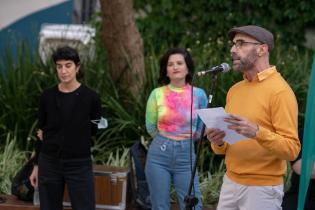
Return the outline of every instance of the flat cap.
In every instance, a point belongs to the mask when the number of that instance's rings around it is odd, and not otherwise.
[[[230,40],[233,40],[234,36],[238,33],[240,33],[245,34],[254,38],[258,41],[264,44],[267,44],[268,46],[268,50],[269,52],[273,49],[274,45],[274,38],[272,33],[264,28],[258,26],[252,25],[246,25],[248,26],[235,27],[231,29],[228,33]]]

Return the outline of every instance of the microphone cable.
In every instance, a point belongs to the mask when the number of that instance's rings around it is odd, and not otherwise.
[[[195,75],[193,75],[192,81],[190,85],[191,85],[191,89],[190,112],[190,155],[190,167],[191,175],[190,179],[192,178],[193,174],[193,163],[192,152],[196,152],[192,150],[194,142],[193,133],[193,107],[194,103],[193,98],[194,100],[194,94],[193,90],[194,88],[193,84],[194,84]],[[192,188],[192,195],[195,195],[195,187],[193,183]],[[193,182],[194,184],[194,180],[192,180]],[[196,121],[197,123],[197,120]],[[197,130],[197,127],[196,128]],[[194,208],[195,210],[195,207]]]

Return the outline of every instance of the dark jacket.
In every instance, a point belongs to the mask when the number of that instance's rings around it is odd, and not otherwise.
[[[40,151],[41,152],[49,156],[66,159],[77,158],[83,158],[90,157],[91,136],[96,134],[97,129],[97,125],[91,122],[91,120],[99,120],[101,116],[101,104],[100,99],[96,92],[83,85],[71,93],[62,93],[59,91],[57,86],[44,91],[40,98],[39,113],[39,127],[43,132],[43,141],[38,141],[36,148],[37,158]],[[65,110],[62,104],[62,94],[73,94],[70,97],[72,106],[69,112]],[[64,117],[64,116],[66,112],[67,118]]]

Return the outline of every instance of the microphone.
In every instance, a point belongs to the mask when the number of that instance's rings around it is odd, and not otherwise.
[[[214,74],[222,72],[223,73],[227,72],[231,69],[230,68],[229,64],[225,63],[223,63],[219,65],[211,68],[211,69],[203,71],[197,72],[197,76],[203,76],[209,73],[213,73]]]

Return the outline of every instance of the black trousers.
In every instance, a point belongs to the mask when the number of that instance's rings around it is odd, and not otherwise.
[[[283,199],[283,201],[282,206],[283,210],[297,210],[298,202],[298,193],[286,193]],[[310,199],[311,198],[306,197],[304,208],[304,210],[314,210],[315,208],[315,200],[314,198]]]
[[[42,153],[40,153],[38,164],[39,193],[40,197],[40,210],[64,210],[62,205],[63,201],[64,188],[66,183],[68,189],[72,207],[73,210],[95,210],[95,201],[94,182],[94,178],[92,168],[92,163],[90,158],[78,159],[68,159],[64,160],[50,157]]]

